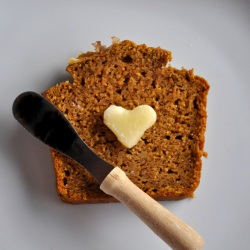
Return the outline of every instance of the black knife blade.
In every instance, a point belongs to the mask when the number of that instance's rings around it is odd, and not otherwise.
[[[55,106],[42,96],[34,92],[29,91],[21,94],[16,98],[13,104],[12,111],[15,118],[18,122],[32,134],[50,147],[76,161],[89,171],[92,176],[101,184],[107,175],[112,171],[114,167],[95,154],[80,137],[73,127],[63,114]]]

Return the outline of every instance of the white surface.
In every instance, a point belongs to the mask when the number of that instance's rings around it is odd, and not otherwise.
[[[90,250],[107,249],[111,250],[124,249],[167,249],[164,243],[121,204],[91,205],[70,205],[60,202],[57,198],[55,189],[54,174],[48,148],[40,143],[21,128],[12,117],[11,108],[14,98],[20,93],[27,90],[40,92],[57,83],[70,78],[64,70],[70,57],[75,56],[81,51],[92,50],[91,42],[101,40],[106,44],[110,44],[110,37],[115,35],[123,39],[128,39],[153,46],[160,46],[173,52],[172,66],[178,67],[195,68],[195,73],[204,77],[210,82],[211,88],[208,101],[208,121],[205,150],[209,152],[209,158],[204,160],[201,183],[196,193],[196,199],[161,203],[198,230],[205,240],[205,249],[222,250],[249,249],[250,199],[250,142],[250,100],[249,67],[250,49],[250,1],[156,1],[92,1],[61,1],[53,0],[35,1],[1,0],[0,5],[0,127],[0,188],[1,192],[0,215],[0,249],[21,250],[52,250],[85,249]]]

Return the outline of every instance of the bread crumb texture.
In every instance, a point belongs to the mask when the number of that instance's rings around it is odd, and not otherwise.
[[[160,48],[154,48],[144,45],[138,45],[130,41],[126,40],[114,44],[107,48],[103,46],[96,52],[89,52],[81,54],[75,59],[71,60],[66,70],[73,76],[74,82],[63,82],[45,91],[43,95],[60,109],[75,128],[84,141],[101,157],[115,166],[119,166],[136,185],[152,197],[159,200],[174,200],[192,196],[200,181],[202,164],[201,157],[207,155],[203,150],[207,116],[206,105],[209,85],[205,79],[194,75],[193,70],[177,69],[166,65],[171,59],[171,52]],[[72,203],[91,203],[116,201],[115,199],[103,193],[94,179],[84,168],[62,154],[52,150],[52,156],[57,178],[57,187],[61,200]],[[140,105],[146,104],[154,108],[157,114],[157,122],[145,132],[138,144],[130,149],[123,146],[116,137],[103,123],[103,113],[112,104],[131,110]]]

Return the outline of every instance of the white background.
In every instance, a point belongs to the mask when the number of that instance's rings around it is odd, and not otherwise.
[[[171,64],[176,67],[195,68],[195,73],[206,78],[211,86],[208,101],[208,119],[205,150],[209,153],[208,159],[204,159],[201,183],[195,194],[195,199],[161,203],[196,229],[205,239],[205,249],[222,250],[249,249],[250,201],[250,131],[250,84],[249,80],[250,36],[250,1],[192,1],[163,1],[158,0],[148,1],[106,1],[48,0],[38,1],[0,0],[0,193],[0,250],[67,250],[71,249],[96,250],[101,249],[118,250],[137,249],[154,250],[168,249],[164,243],[156,236],[126,208],[120,204],[73,205],[63,203],[56,197],[54,172],[48,148],[40,143],[20,127],[12,116],[11,108],[14,98],[22,92],[29,90],[40,92],[64,80],[71,79],[65,70],[69,58],[75,56],[82,51],[93,50],[91,43],[99,40],[108,45],[112,42],[110,37],[114,35],[122,39],[127,39],[153,46],[160,46],[173,52],[173,60]]]

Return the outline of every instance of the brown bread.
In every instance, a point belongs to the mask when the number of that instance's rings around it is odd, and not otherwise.
[[[203,151],[207,116],[206,109],[207,96],[209,88],[207,81],[200,77],[194,75],[193,70],[177,69],[166,65],[171,59],[171,52],[158,48],[152,48],[145,45],[137,45],[133,42],[125,40],[114,44],[110,48],[97,47],[97,52],[87,52],[70,61],[67,71],[73,76],[74,83],[64,82],[53,87],[43,93],[45,97],[58,107],[66,116],[86,143],[101,157],[115,166],[121,167],[132,181],[152,197],[159,200],[181,199],[192,196],[200,181],[202,164],[201,157],[207,154]],[[73,203],[86,203],[109,202],[116,200],[100,191],[97,183],[83,167],[59,153],[52,150],[52,156],[57,178],[57,189],[62,200]],[[127,109],[132,109],[141,104],[147,104],[153,107],[157,114],[157,121],[151,128],[147,130],[137,145],[130,149],[126,148],[117,140],[115,136],[103,123],[103,113],[112,103]]]

